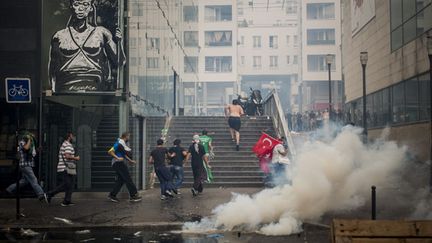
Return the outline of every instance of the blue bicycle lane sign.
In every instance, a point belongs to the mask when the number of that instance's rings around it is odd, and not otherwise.
[[[7,78],[5,79],[6,93],[6,97],[7,103],[31,103],[31,88],[30,79],[28,78]]]

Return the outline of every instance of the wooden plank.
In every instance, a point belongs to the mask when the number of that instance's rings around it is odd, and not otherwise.
[[[340,236],[365,237],[414,237],[418,236],[416,225],[414,221],[391,221],[379,220],[375,221],[371,220],[333,220],[334,233],[334,237]]]
[[[405,241],[404,239],[390,238],[374,238],[376,239],[370,238],[354,238],[352,241],[352,243],[405,243]]]
[[[424,237],[432,237],[432,221],[415,221],[415,223],[418,235]]]
[[[405,242],[408,243],[432,243],[432,239],[406,239]]]

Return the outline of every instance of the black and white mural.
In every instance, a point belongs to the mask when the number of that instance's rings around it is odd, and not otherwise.
[[[58,9],[55,9],[55,5],[50,5],[48,11],[53,13],[55,18],[63,19],[65,22],[51,34],[52,37],[50,41],[47,77],[49,81],[49,85],[53,92],[63,93],[93,91],[112,91],[116,89],[118,77],[119,68],[125,64],[125,57],[122,42],[122,34],[118,26],[118,0],[64,0],[58,2]],[[52,23],[45,23],[47,29],[55,29]]]

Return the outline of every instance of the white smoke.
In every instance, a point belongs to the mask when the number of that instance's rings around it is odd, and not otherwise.
[[[335,138],[327,142],[317,141],[306,142],[299,151],[292,168],[292,185],[284,185],[262,191],[251,196],[234,194],[230,202],[219,206],[213,210],[212,216],[206,218],[200,223],[186,223],[182,229],[186,232],[205,232],[216,229],[229,231],[238,229],[258,232],[267,235],[287,235],[300,232],[303,221],[316,221],[327,212],[351,210],[363,206],[370,196],[370,188],[373,184],[379,187],[387,187],[395,183],[399,170],[404,166],[406,148],[398,146],[395,142],[385,141],[385,137],[378,139],[376,143],[366,146],[361,141],[361,129],[351,127],[343,129]]]

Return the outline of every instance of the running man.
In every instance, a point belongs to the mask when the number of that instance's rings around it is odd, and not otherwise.
[[[212,137],[208,136],[208,131],[203,129],[202,134],[199,139],[204,148],[206,154],[205,155],[209,161],[214,158],[213,148],[212,141],[213,141]],[[212,181],[213,183],[213,175],[210,168],[206,167],[206,164],[204,164],[207,174],[207,182],[211,183]]]
[[[174,197],[173,193],[178,194],[172,184],[172,177],[171,173],[169,169],[166,165],[166,161],[168,154],[168,149],[164,145],[164,140],[158,138],[157,143],[157,147],[151,152],[149,160],[149,164],[154,164],[154,169],[160,183],[161,195],[160,199],[165,200],[169,197]]]
[[[116,180],[115,185],[113,189],[108,196],[108,199],[115,203],[119,202],[119,200],[116,196],[119,191],[124,184],[126,184],[130,197],[130,202],[137,202],[142,200],[142,197],[138,193],[137,189],[131,177],[127,166],[124,161],[128,161],[131,165],[136,164],[136,162],[131,159],[131,148],[127,145],[130,135],[128,132],[124,132],[114,145],[108,152],[113,158],[112,161],[112,167],[116,174]]]
[[[207,178],[207,174],[203,162],[208,166],[206,167],[211,168],[208,161],[208,157],[206,155],[204,147],[201,143],[200,145],[199,135],[193,135],[193,143],[190,145],[186,161],[191,158],[191,164],[194,180],[193,189],[192,187],[191,191],[194,197],[199,193],[203,193],[203,183]]]
[[[174,186],[178,193],[179,193],[179,189],[183,183],[184,175],[183,163],[187,155],[187,151],[181,146],[181,140],[179,139],[175,139],[173,143],[174,146],[169,149],[168,153],[171,160],[171,170]],[[175,182],[174,180],[175,177]]]
[[[233,100],[231,105],[226,106],[225,112],[225,116],[229,116],[228,122],[233,143],[234,142],[236,142],[236,150],[239,151],[240,133],[241,124],[241,120],[240,117],[245,114],[244,113],[243,108],[239,105],[238,100]]]
[[[23,136],[21,140],[18,143],[18,148],[19,168],[22,177],[19,181],[19,188],[23,187],[28,184],[31,185],[38,198],[40,202],[44,201],[48,204],[48,199],[42,188],[39,184],[37,179],[34,173],[33,169],[35,166],[34,158],[36,155],[36,151],[35,146],[34,139],[33,135],[29,134]],[[8,193],[13,194],[16,190],[16,183],[12,183],[6,190]]]

